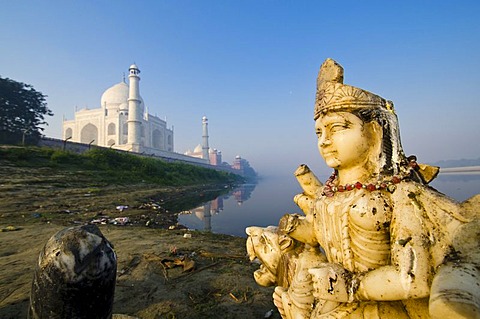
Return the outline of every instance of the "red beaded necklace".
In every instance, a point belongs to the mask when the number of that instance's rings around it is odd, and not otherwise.
[[[396,188],[396,184],[400,183],[403,180],[408,178],[413,170],[417,167],[417,163],[412,160],[403,174],[399,175],[395,175],[390,179],[376,182],[376,183],[363,184],[363,183],[357,181],[356,183],[343,185],[337,185],[337,177],[336,172],[333,172],[331,176],[326,181],[321,195],[328,197],[333,197],[336,192],[342,192],[356,190],[365,189],[369,191],[386,190],[393,194]]]

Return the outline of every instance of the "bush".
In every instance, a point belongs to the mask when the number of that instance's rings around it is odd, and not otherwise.
[[[74,154],[69,153],[67,152],[56,150],[55,150],[50,157],[50,160],[55,163],[63,163],[63,164],[75,162],[75,161],[71,160],[74,159]]]
[[[19,147],[11,147],[7,148],[3,148],[0,150],[0,154],[2,154],[2,158],[11,161],[15,162],[16,161],[24,161],[29,159],[31,154],[27,148]]]

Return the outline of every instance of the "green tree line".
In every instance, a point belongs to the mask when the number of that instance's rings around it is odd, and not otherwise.
[[[223,183],[230,184],[235,184],[243,182],[243,178],[235,174],[178,162],[167,162],[159,159],[128,154],[109,149],[92,149],[82,154],[42,147],[5,147],[0,147],[0,161],[4,161],[11,165],[27,167],[50,167],[78,171],[88,175],[102,183],[138,183],[142,182],[168,186]]]
[[[47,107],[46,96],[34,89],[31,85],[0,77],[0,144],[35,144],[42,135],[43,128],[42,125],[46,125],[45,116],[52,116],[53,112]]]

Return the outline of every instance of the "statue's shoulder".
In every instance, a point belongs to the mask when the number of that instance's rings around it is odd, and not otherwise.
[[[456,233],[465,225],[473,221],[478,220],[480,204],[480,195],[477,195],[462,203],[456,201],[428,186],[413,182],[398,183],[398,187],[392,195],[392,200],[394,204],[394,218],[401,224],[412,224],[415,220],[422,227],[421,232],[430,234],[436,238],[435,242],[442,242],[451,243]],[[443,238],[444,241],[439,240]]]
[[[453,215],[458,215],[460,208],[460,204],[456,201],[442,193],[431,187],[417,182],[410,181],[408,182],[403,182],[396,185],[395,191],[391,193],[391,199],[395,204],[397,206],[401,208],[398,204],[402,204],[410,206],[414,206],[415,209],[429,211],[447,211]]]

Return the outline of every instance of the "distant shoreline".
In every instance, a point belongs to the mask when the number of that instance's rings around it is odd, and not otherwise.
[[[448,175],[455,174],[480,174],[480,166],[466,166],[464,167],[456,167],[440,168],[440,174],[450,174]]]

